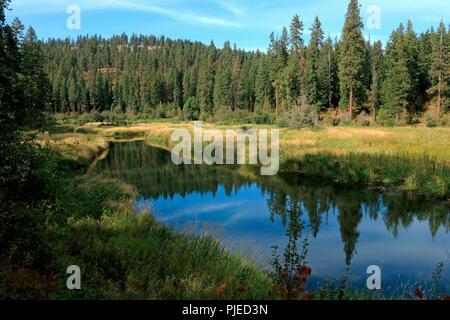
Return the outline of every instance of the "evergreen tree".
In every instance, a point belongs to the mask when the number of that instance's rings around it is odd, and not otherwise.
[[[368,95],[368,108],[373,117],[375,123],[376,120],[376,116],[379,110],[381,103],[381,90],[382,70],[383,56],[382,45],[381,41],[377,41],[373,46],[371,52],[371,84],[370,89]]]
[[[21,48],[21,68],[22,72],[21,83],[23,87],[24,97],[23,97],[26,108],[26,116],[29,120],[30,125],[39,127],[43,124],[44,118],[44,111],[47,111],[47,108],[50,95],[50,84],[45,71],[44,70],[44,60],[42,51],[34,29],[30,27],[25,36]]]
[[[256,103],[259,110],[267,110],[270,106],[274,105],[273,93],[271,81],[268,67],[266,58],[262,58],[259,63],[256,80]]]
[[[5,11],[9,4],[9,0],[0,0],[0,122],[2,129],[0,132],[0,143],[4,143],[14,138],[16,131],[20,128],[22,124],[18,122],[25,115],[23,110],[22,95],[18,83],[17,76],[19,72],[20,63],[20,58],[17,40],[18,36],[11,27],[6,24]]]
[[[298,15],[295,15],[291,22],[290,29],[290,44],[291,52],[288,63],[292,73],[298,81],[297,87],[298,91],[296,95],[296,100],[301,104],[306,104],[307,100],[307,93],[306,68],[306,53],[304,41],[303,36],[304,26]]]
[[[303,27],[304,29],[303,23],[298,15],[295,15],[291,21],[289,38],[291,51],[293,53],[301,54],[304,49],[303,30]]]
[[[74,77],[74,71],[72,70],[69,76],[68,85],[68,101],[71,113],[72,112],[73,113],[77,111],[78,95],[77,86]]]
[[[450,87],[450,46],[449,39],[444,22],[442,20],[437,31],[433,44],[432,63],[430,73],[432,81],[432,87],[427,91],[431,94],[436,97],[437,103],[437,112],[439,113],[447,111],[448,105],[448,94]]]
[[[216,109],[223,107],[231,107],[232,103],[232,87],[233,77],[232,73],[231,50],[230,45],[227,41],[224,46],[223,53],[217,62],[217,68],[215,80],[214,93],[214,105]]]
[[[326,96],[326,107],[331,108],[337,106],[339,102],[339,89],[338,66],[338,56],[330,36],[329,35],[322,47],[320,59],[320,69],[319,74],[323,75],[324,79],[324,92]]]
[[[197,89],[197,93],[199,101],[200,108],[202,113],[207,114],[212,114],[212,111],[214,103],[214,68],[216,49],[213,42],[211,43],[205,55],[204,61],[200,67],[199,74],[199,81]]]
[[[241,102],[242,90],[241,74],[242,68],[241,63],[241,59],[239,54],[237,54],[234,60],[234,62],[232,66],[232,75],[230,93],[231,91],[231,107],[233,111],[239,108],[241,108],[242,104]],[[250,78],[249,81],[251,81]]]
[[[404,34],[403,45],[403,52],[406,63],[408,70],[411,85],[410,86],[408,97],[408,112],[413,113],[418,110],[417,101],[419,94],[419,78],[420,74],[419,63],[419,54],[417,36],[413,28],[412,22],[409,20]]]
[[[365,88],[363,87],[364,75],[363,65],[365,60],[365,42],[362,33],[363,24],[360,15],[360,8],[357,0],[350,0],[348,7],[340,45],[339,69],[341,100],[341,105],[348,105],[350,117],[352,117],[354,105],[361,105],[365,99]]]
[[[384,62],[385,78],[382,87],[383,116],[388,117],[395,117],[398,122],[400,114],[407,112],[409,104],[409,100],[408,100],[412,85],[406,58],[403,51],[403,43],[404,29],[402,25],[396,30],[392,34],[386,49],[386,55]]]
[[[325,83],[327,75],[326,65],[321,65],[321,54],[323,43],[323,33],[320,21],[318,17],[315,17],[311,30],[311,38],[306,53],[306,80],[308,96],[308,102],[316,106],[319,111],[327,104],[326,83]]]

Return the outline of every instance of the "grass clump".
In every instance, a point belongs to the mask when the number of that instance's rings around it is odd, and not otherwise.
[[[79,220],[73,220],[69,222],[67,239],[63,245],[68,249],[60,265],[77,264],[85,271],[84,290],[76,292],[67,292],[63,282],[55,296],[59,298],[92,299],[210,299],[226,297],[236,299],[254,299],[267,297],[271,279],[247,260],[227,253],[215,239],[204,237],[200,238],[177,234],[156,222],[147,213],[135,214],[130,208],[131,204],[124,204],[121,208],[105,214],[99,219],[89,217]],[[238,288],[247,288],[244,290],[234,290]],[[217,291],[222,286],[223,292]]]

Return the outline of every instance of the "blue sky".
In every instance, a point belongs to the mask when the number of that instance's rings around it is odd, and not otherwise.
[[[271,31],[279,32],[284,25],[288,25],[294,14],[299,14],[305,25],[305,38],[308,39],[309,28],[315,15],[320,17],[325,32],[333,37],[339,37],[345,17],[348,0],[239,0],[86,0],[12,0],[11,11],[7,14],[10,19],[17,16],[27,25],[32,25],[36,30],[40,38],[57,37],[75,37],[81,34],[100,34],[106,37],[125,32],[129,34],[136,33],[163,35],[171,38],[196,40],[208,43],[212,40],[220,47],[227,39],[239,47],[249,50],[266,50],[268,43],[268,37]],[[412,19],[416,32],[422,32],[432,26],[437,26],[442,18],[446,24],[450,23],[450,0],[361,0],[361,10],[365,27],[364,32],[366,37],[386,42],[390,34],[400,23]],[[81,11],[81,30],[70,30],[65,26],[69,16],[67,9],[69,5],[78,5]],[[373,5],[380,10],[380,27],[368,28],[374,17]]]

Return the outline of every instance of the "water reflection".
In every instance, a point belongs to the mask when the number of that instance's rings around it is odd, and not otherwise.
[[[286,235],[292,226],[293,213],[305,224],[310,240],[310,251],[308,259],[316,276],[332,278],[341,275],[352,266],[353,273],[365,278],[365,268],[371,264],[381,264],[385,273],[385,279],[422,277],[431,272],[439,261],[449,262],[450,239],[448,235],[450,211],[447,205],[439,202],[413,201],[397,196],[386,196],[366,188],[349,188],[326,182],[302,178],[294,175],[278,175],[274,177],[262,177],[251,167],[217,166],[176,166],[172,164],[169,152],[148,146],[143,142],[114,144],[108,156],[97,164],[96,172],[119,178],[137,186],[141,195],[136,204],[140,209],[151,205],[154,214],[166,224],[183,229],[190,225],[211,225],[222,231],[208,232],[220,238],[233,250],[243,250],[252,255],[261,265],[268,266],[274,245],[284,248],[292,244]],[[193,228],[198,233],[201,228]]]

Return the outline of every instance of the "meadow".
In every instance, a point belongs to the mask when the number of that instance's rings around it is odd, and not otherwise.
[[[448,200],[450,196],[450,128],[430,128],[417,126],[389,128],[381,127],[331,127],[308,129],[280,129],[280,153],[281,171],[301,174],[306,176],[323,178],[344,184],[359,184],[378,188],[387,192],[403,192],[414,198],[422,198]],[[168,149],[174,145],[169,138],[175,128],[186,128],[193,130],[192,123],[166,123],[156,122],[154,123],[125,126],[111,126],[98,123],[86,124],[82,126],[67,125],[62,133],[53,134],[51,139],[74,159],[81,156],[77,142],[82,141],[89,146],[81,152],[88,152],[90,161],[100,151],[105,149],[106,141],[113,139],[117,140],[144,139],[148,144]],[[213,126],[221,130],[229,128],[249,128],[245,126],[219,126]],[[275,128],[274,126],[256,125],[251,128]],[[205,128],[212,128],[212,124],[205,124]]]

